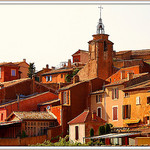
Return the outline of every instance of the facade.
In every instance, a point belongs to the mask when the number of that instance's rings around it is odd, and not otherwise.
[[[75,143],[75,141],[79,142],[84,143],[84,138],[86,137],[90,137],[90,129],[92,128],[94,131],[94,136],[99,135],[99,131],[98,131],[100,126],[105,125],[106,121],[105,121],[99,117],[97,115],[96,117],[96,112],[91,113],[89,110],[84,110],[84,112],[83,112],[72,120],[68,122],[69,126],[69,139],[70,141],[74,141]]]
[[[46,134],[48,128],[57,126],[57,120],[55,116],[54,115],[47,112],[36,112],[30,111],[28,112],[22,111],[20,112],[12,112],[6,119],[7,122],[5,122],[2,124],[0,124],[0,133],[1,137],[14,138],[15,138],[18,136],[22,136],[23,133],[29,137],[33,136],[37,136]]]
[[[88,62],[89,56],[88,51],[82,50],[79,49],[79,50],[72,55],[73,59],[73,63],[86,64]]]
[[[19,69],[19,78],[28,78],[28,71],[29,65],[26,61],[26,59],[22,59],[24,60],[20,62],[14,62],[14,64],[18,65]]]
[[[41,82],[42,82],[42,74],[43,74],[52,70],[53,69],[50,69],[48,64],[47,63],[46,68],[44,68],[41,70],[37,72],[36,71],[35,79],[36,77],[36,81]]]
[[[67,81],[65,79],[66,75],[71,74],[73,72],[73,68],[68,68],[70,69],[67,68],[65,69],[60,69],[54,70],[47,72],[42,75],[42,83],[66,83]]]
[[[0,63],[0,82],[12,81],[13,80],[19,79],[19,69],[18,65],[15,64],[11,62],[9,63]]]
[[[38,104],[44,102],[51,100],[57,99],[58,98],[57,95],[54,94],[50,92],[46,92],[44,93],[33,95],[28,96],[30,97],[24,98],[20,98],[10,101],[6,103],[0,104],[0,122],[5,122],[5,119],[14,111],[38,111],[39,109]]]

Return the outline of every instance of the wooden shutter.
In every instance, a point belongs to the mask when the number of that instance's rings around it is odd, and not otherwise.
[[[75,139],[78,140],[79,139],[79,135],[78,126],[75,126]]]
[[[131,105],[128,105],[128,119],[132,118],[131,117]]]
[[[113,120],[117,120],[117,107],[113,107]]]
[[[119,89],[117,87],[116,92],[116,98],[119,99]]]
[[[112,89],[112,99],[114,99],[114,89]]]
[[[122,118],[125,119],[125,105],[123,105],[122,108]]]

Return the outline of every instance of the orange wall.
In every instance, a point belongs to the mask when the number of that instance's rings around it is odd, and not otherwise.
[[[136,137],[135,140],[135,145],[141,146],[145,145],[148,146],[149,145],[150,147],[150,137]]]
[[[18,67],[10,66],[1,66],[1,75],[0,82],[4,82],[14,80],[19,79],[19,74],[18,70],[19,68]],[[16,71],[16,76],[11,76],[11,69],[15,69]]]
[[[29,66],[26,62],[22,62],[18,64],[19,68],[19,71],[21,71],[21,78],[27,78],[28,77],[27,73],[28,75],[28,70]]]
[[[3,114],[4,110],[8,110],[4,112],[7,113],[3,115],[5,116],[9,116],[13,111],[36,111],[38,110],[37,105],[37,104],[51,100],[56,99],[57,99],[57,95],[52,94],[54,93],[47,92],[45,93],[37,95],[39,96],[34,96],[30,98],[26,98],[25,100],[20,100],[20,101],[18,104],[17,102],[9,105],[1,106],[0,111],[1,114],[2,112]]]
[[[122,112],[122,108],[124,96],[124,92],[121,90],[124,88],[121,84],[120,86],[107,87],[106,90],[106,96],[107,94],[106,101],[106,106],[107,118],[107,122],[113,124],[113,126],[118,127],[122,127],[123,125]],[[119,99],[114,99],[113,101],[112,96],[112,88],[118,88],[119,90]],[[112,110],[113,106],[118,106],[118,120],[113,121],[113,114]]]
[[[110,81],[110,78],[112,83],[116,81],[119,81],[121,78],[121,73],[124,69],[125,71],[125,78],[127,78],[128,71],[129,73],[131,71],[135,73],[133,74],[139,74],[140,73],[140,69],[139,66],[132,66],[134,67],[123,68],[121,69],[117,72],[107,79],[107,81],[111,82]]]
[[[60,74],[47,75],[48,76],[52,76],[52,81],[50,81],[46,82],[46,74],[45,76],[42,76],[42,83],[66,83],[65,78],[65,76],[69,73],[58,73]],[[61,74],[63,74],[63,76],[61,79]]]
[[[130,103],[131,107],[131,119],[141,119],[142,123],[143,121],[143,117],[148,116],[150,116],[150,112],[149,114],[150,109],[150,105],[148,104],[147,103],[147,97],[150,97],[150,93],[148,91],[150,90],[141,90],[137,91],[130,91],[129,93],[129,97],[125,98],[124,99],[124,100],[123,104],[125,105],[129,105]],[[139,96],[140,96],[140,103],[141,103],[140,105],[136,105],[136,97]],[[124,125],[125,126],[126,126],[125,122]]]

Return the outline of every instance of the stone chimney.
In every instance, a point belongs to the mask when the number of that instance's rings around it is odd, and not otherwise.
[[[134,78],[134,73],[133,72],[129,72],[127,76],[127,79],[130,80]]]
[[[92,120],[96,120],[96,112],[95,109],[92,113]]]
[[[23,59],[23,62],[26,62],[26,59]]]
[[[76,74],[73,78],[73,84],[79,82],[79,76],[77,75]]]
[[[46,65],[46,69],[49,69],[49,65],[47,63]]]
[[[71,68],[71,59],[68,59],[68,68]]]
[[[125,79],[125,70],[122,70],[121,75],[121,79]]]

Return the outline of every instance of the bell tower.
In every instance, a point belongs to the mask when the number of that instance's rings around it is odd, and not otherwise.
[[[98,7],[100,8],[100,18],[97,27],[96,34],[93,35],[93,39],[87,43],[89,43],[89,58],[88,62],[84,68],[79,71],[78,74],[80,80],[84,80],[89,79],[96,78],[98,77],[105,80],[106,79],[110,76],[112,75],[113,67],[112,55],[113,51],[113,44],[108,38],[109,35],[107,34],[105,34],[104,26],[102,22],[101,13],[101,11],[102,7]]]
[[[104,26],[102,22],[101,15],[101,11],[102,7],[98,7],[100,8],[100,18],[97,27],[97,34],[93,35],[93,40],[89,41],[89,62],[95,62],[96,64],[95,63],[96,71],[95,69],[96,73],[95,75],[100,78],[105,79],[112,75],[112,68],[113,64],[112,59],[113,48],[113,44],[112,42],[108,40],[108,34],[105,34]]]

